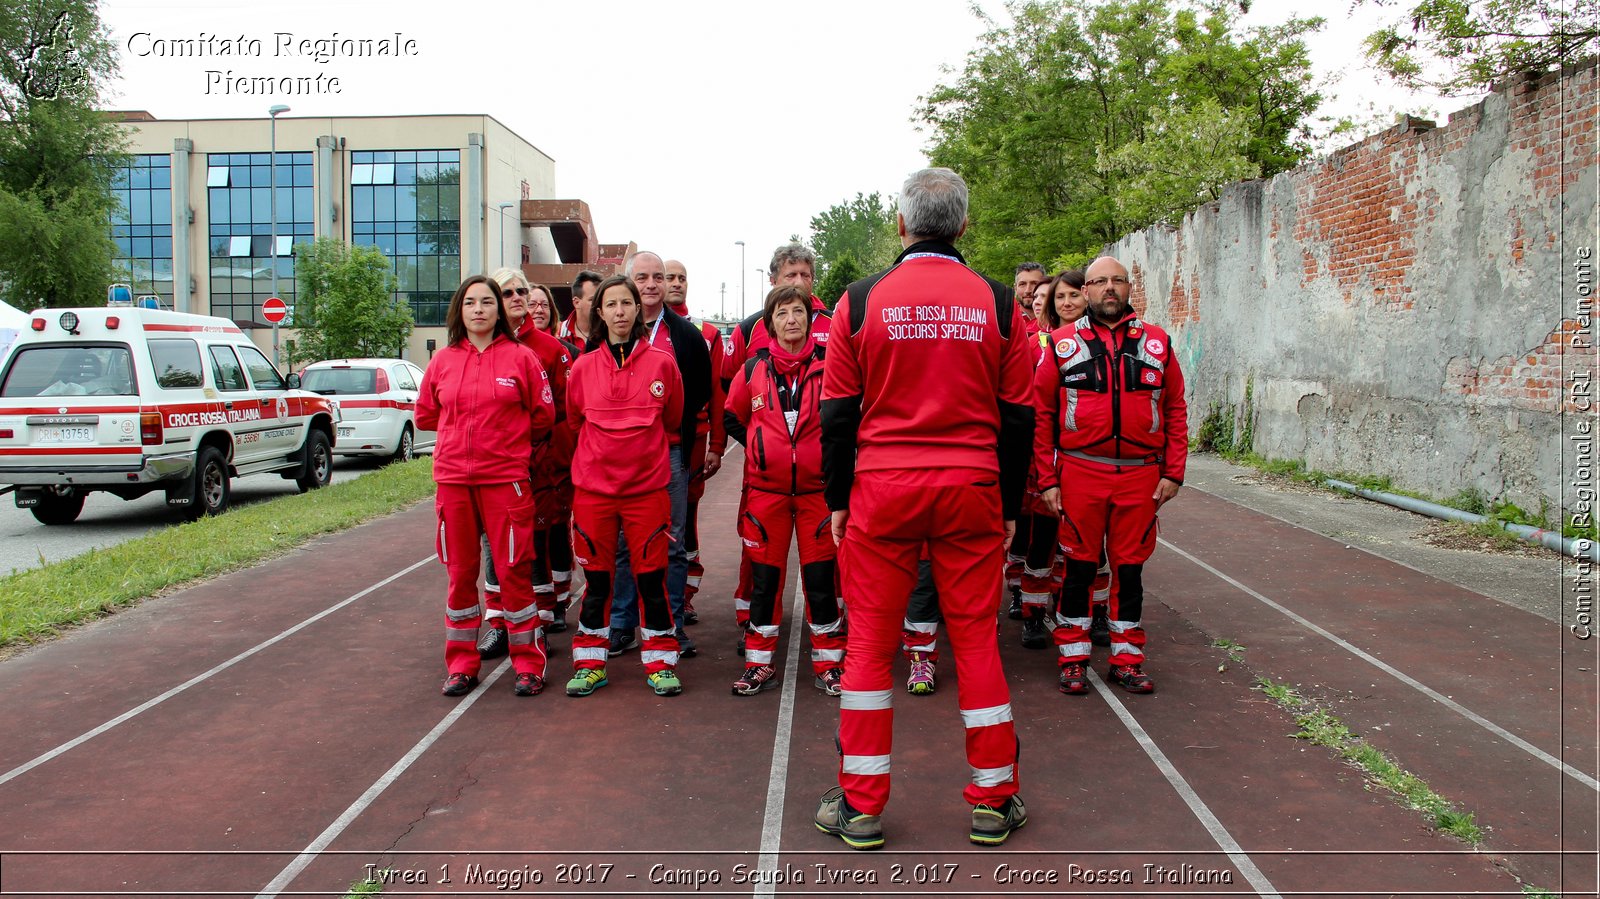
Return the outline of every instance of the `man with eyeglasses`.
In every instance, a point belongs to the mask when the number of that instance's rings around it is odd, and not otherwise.
[[[1153,693],[1155,684],[1142,668],[1146,638],[1142,623],[1142,569],[1155,547],[1157,510],[1177,494],[1183,482],[1187,453],[1187,413],[1182,372],[1165,330],[1138,319],[1127,299],[1132,291],[1127,269],[1111,257],[1100,257],[1091,264],[1084,279],[1090,314],[1051,333],[1052,347],[1034,373],[1036,406],[1035,469],[1040,473],[1041,503],[1064,519],[1058,538],[1065,555],[1065,573],[1054,630],[1060,665],[1059,689],[1065,694],[1087,694],[1085,670],[1091,651],[1090,595],[1103,546],[1110,564],[1109,621],[1111,645],[1109,679],[1133,693]]]

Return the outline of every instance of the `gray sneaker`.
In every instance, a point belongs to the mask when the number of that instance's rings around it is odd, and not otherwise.
[[[1022,827],[1027,823],[1027,814],[1020,796],[1013,795],[999,808],[983,804],[975,805],[972,814],[970,840],[973,844],[994,846],[1003,844],[1013,831]]]
[[[859,850],[873,850],[881,848],[884,843],[880,816],[860,813],[850,807],[841,787],[832,787],[822,798],[814,821],[820,831],[838,836],[851,848]]]

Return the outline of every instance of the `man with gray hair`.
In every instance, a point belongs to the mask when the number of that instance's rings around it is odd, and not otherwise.
[[[889,269],[852,284],[836,306],[822,393],[824,486],[851,611],[839,725],[839,786],[824,795],[815,818],[817,827],[857,849],[879,849],[884,841],[880,817],[888,799],[892,733],[893,663],[923,548],[927,549],[957,672],[958,694],[971,777],[963,796],[973,806],[969,839],[978,845],[998,845],[1028,820],[1017,790],[1017,740],[995,633],[1003,555],[1019,514],[1032,450],[1031,353],[1013,290],[968,268],[953,244],[967,226],[967,187],[949,168],[916,171],[904,184],[899,203],[898,230],[905,250]],[[936,402],[927,393],[930,377],[941,383]]]

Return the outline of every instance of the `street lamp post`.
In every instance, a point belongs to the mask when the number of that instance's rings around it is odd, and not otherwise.
[[[746,244],[743,240],[739,240],[734,243],[740,247],[741,255],[741,271],[740,294],[740,317],[743,318],[743,311],[745,303],[745,280],[744,276],[745,256],[745,248]]]
[[[759,291],[759,286],[766,275],[766,271],[758,267],[752,269],[757,275],[756,283],[758,284],[758,293]],[[758,304],[758,307],[764,308],[764,302],[765,294],[762,294],[763,299],[761,303]]]
[[[269,264],[270,268],[270,290],[273,297],[278,297],[277,193],[276,188],[276,120],[279,115],[291,111],[287,105],[278,104],[270,107],[268,111],[271,122],[270,133],[269,191],[271,195]],[[274,364],[282,364],[279,355],[279,323],[275,321],[272,325],[272,348]]]
[[[504,238],[505,210],[519,204],[515,203],[500,203],[498,206],[500,213],[500,263],[501,267],[505,267]]]

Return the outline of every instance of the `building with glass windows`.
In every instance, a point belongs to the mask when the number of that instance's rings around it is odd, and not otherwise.
[[[444,341],[444,317],[449,297],[465,275],[490,272],[504,265],[520,266],[531,280],[551,286],[560,305],[568,304],[571,281],[585,268],[608,274],[621,264],[623,245],[600,245],[585,202],[554,198],[554,160],[488,115],[304,118],[278,117],[274,155],[271,119],[159,120],[143,112],[113,113],[128,140],[129,164],[119,172],[115,187],[124,208],[111,224],[120,262],[134,295],[155,294],[171,309],[229,317],[254,333],[258,346],[270,347],[270,327],[261,316],[261,305],[272,293],[272,273],[277,270],[277,292],[292,308],[296,291],[294,246],[325,235],[380,248],[393,264],[398,298],[410,305],[417,324],[406,357],[420,361]]]

